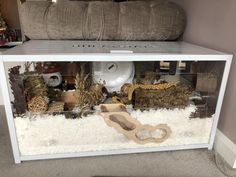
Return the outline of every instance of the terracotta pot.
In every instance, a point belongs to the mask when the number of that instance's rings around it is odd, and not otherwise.
[[[75,95],[75,91],[65,91],[67,92],[63,92],[62,97],[62,101],[68,105],[70,107],[74,107],[76,104],[76,99],[74,93]]]

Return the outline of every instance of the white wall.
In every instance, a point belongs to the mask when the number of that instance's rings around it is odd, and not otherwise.
[[[3,104],[2,92],[1,87],[0,88],[0,105],[4,105]]]

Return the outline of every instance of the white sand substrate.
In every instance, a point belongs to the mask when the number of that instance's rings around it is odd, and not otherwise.
[[[58,153],[79,152],[92,151],[109,150],[133,148],[153,147],[166,146],[208,143],[212,124],[213,118],[198,119],[189,119],[190,114],[195,110],[195,106],[191,105],[183,109],[179,109],[169,110],[165,109],[145,111],[133,110],[130,112],[132,117],[137,119],[144,124],[156,125],[166,123],[171,128],[172,132],[170,138],[160,144],[150,143],[144,145],[140,145],[128,139],[123,135],[119,133],[113,128],[108,126],[99,114],[93,115],[80,119],[67,119],[62,115],[38,115],[31,117],[20,118],[20,117],[15,118],[15,122],[19,145],[20,151],[22,155],[30,155],[49,154]]]

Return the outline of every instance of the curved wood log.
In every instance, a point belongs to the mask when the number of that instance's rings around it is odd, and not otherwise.
[[[168,139],[171,133],[171,130],[169,126],[165,124],[160,124],[156,126],[146,125],[141,124],[137,119],[132,118],[130,114],[126,111],[125,106],[122,104],[104,104],[100,106],[101,110],[101,114],[103,117],[107,125],[114,128],[120,133],[127,137],[129,139],[130,139],[139,144],[154,143],[161,143],[167,139]],[[157,133],[158,137],[155,136],[155,133]],[[159,133],[156,132],[159,131]]]

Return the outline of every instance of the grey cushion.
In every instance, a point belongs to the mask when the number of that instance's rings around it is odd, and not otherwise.
[[[182,34],[185,26],[185,14],[181,8],[174,3],[163,0],[159,0],[155,1],[131,1],[116,3],[118,2],[106,1],[108,2],[100,1],[62,1],[55,3],[44,1],[28,1],[20,5],[20,15],[25,35],[31,39],[64,39],[109,40],[175,40]]]

